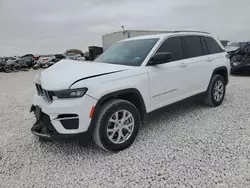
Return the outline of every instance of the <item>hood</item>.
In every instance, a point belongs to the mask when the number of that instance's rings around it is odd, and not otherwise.
[[[226,46],[225,48],[226,52],[230,52],[238,50],[240,48],[237,46]]]
[[[40,78],[40,82],[43,88],[47,90],[54,90],[54,91],[58,90],[69,89],[71,85],[81,80],[88,79],[96,77],[100,77],[104,75],[110,74],[134,68],[130,66],[118,65],[104,63],[92,62],[87,62],[71,60],[65,60],[65,59],[58,62],[52,66],[42,72],[41,73]]]

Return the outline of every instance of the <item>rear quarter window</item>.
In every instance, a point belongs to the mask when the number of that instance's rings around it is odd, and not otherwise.
[[[204,37],[206,42],[209,54],[213,54],[220,53],[224,51],[217,42],[216,40],[211,37]]]

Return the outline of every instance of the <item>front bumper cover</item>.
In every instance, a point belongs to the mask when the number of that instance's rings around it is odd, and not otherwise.
[[[231,72],[239,72],[250,71],[250,63],[248,62],[244,62],[243,60],[243,62],[235,66],[232,66],[231,64]]]
[[[81,133],[73,134],[61,134],[56,131],[56,130],[53,126],[48,115],[42,112],[39,119],[36,118],[36,123],[32,126],[31,131],[33,134],[41,138],[48,140],[55,140],[53,141],[63,140],[74,141],[72,140],[84,141],[88,142],[87,141],[91,134],[89,130],[85,132]],[[34,114],[36,110],[36,106],[32,105],[30,109],[30,112],[34,112]]]

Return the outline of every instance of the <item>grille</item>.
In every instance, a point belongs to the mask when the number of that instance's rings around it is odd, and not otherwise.
[[[42,85],[36,84],[36,87],[38,95],[43,97],[43,99],[49,103],[52,103],[53,99],[53,92],[45,90],[40,86]]]

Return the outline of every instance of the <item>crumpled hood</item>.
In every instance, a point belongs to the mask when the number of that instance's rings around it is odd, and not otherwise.
[[[112,74],[121,71],[122,71],[133,68],[131,66],[117,65],[104,63],[75,61],[76,60],[61,60],[54,65],[45,70],[41,72],[40,81],[41,84],[44,89],[53,91],[58,90],[69,89],[71,85],[81,80],[88,79],[109,74]]]

